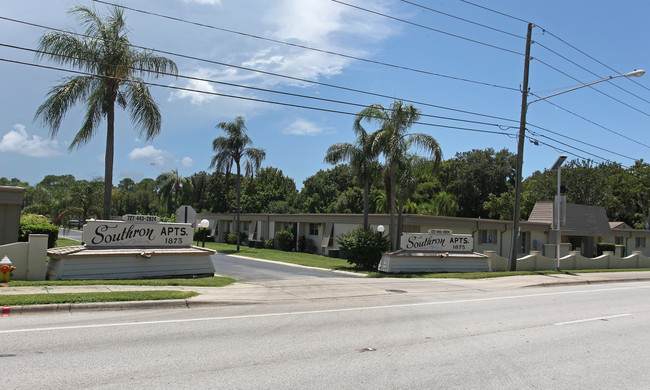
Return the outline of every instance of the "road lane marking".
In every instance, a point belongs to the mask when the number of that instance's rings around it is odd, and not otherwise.
[[[596,292],[606,292],[638,289],[640,287],[633,287],[603,288],[598,289],[543,293],[508,296],[444,301],[426,302],[402,304],[334,309],[288,312],[257,314],[214,317],[167,320],[115,323],[97,324],[55,327],[32,328],[28,328],[8,330],[0,330],[0,334],[10,334],[23,333],[68,330],[133,326],[198,322],[236,320],[241,319],[264,318],[336,313],[401,308],[432,306],[484,302],[554,296],[591,293]]]
[[[569,321],[556,323],[553,325],[558,325],[558,326],[574,324],[603,320],[605,320],[629,316],[633,315],[631,314],[617,314],[619,315],[615,315],[599,317],[584,319]]]

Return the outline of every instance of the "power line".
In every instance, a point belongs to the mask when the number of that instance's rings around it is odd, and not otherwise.
[[[560,37],[554,34],[550,31],[540,26],[533,23],[534,26],[542,30],[543,34],[548,34],[554,38],[587,57],[617,74],[623,73],[608,65],[568,42]],[[530,22],[515,16],[499,11],[493,9],[488,7],[476,4],[467,0],[459,0],[462,2],[487,11],[521,22],[526,23],[530,23]],[[630,79],[628,77],[628,80],[649,91],[650,89],[636,80]]]
[[[538,42],[536,42],[537,45],[556,55],[561,58],[574,65],[600,79],[604,76],[599,75],[575,62],[563,55]],[[633,93],[622,87],[617,84],[610,84],[617,88],[643,101],[650,104],[650,101],[638,95]]]
[[[515,20],[528,24],[529,22],[523,19],[504,13],[487,7],[476,4],[466,0],[459,0],[467,4],[486,10],[506,17]]]
[[[267,41],[275,43],[303,49],[368,63],[384,66],[407,71],[459,81],[508,90],[519,91],[516,88],[468,79],[449,75],[442,74],[400,65],[392,64],[380,61],[345,54],[284,41],[274,39],[214,26],[156,13],[113,3],[101,0],[91,0],[95,2],[122,8],[136,12],[190,24],[223,32],[226,32],[243,36]]]
[[[214,80],[210,79],[164,72],[154,72],[161,75],[170,76],[194,81],[198,81],[238,88],[247,89],[263,92],[314,100],[331,103],[334,103],[364,108],[368,105],[339,100],[312,96],[281,91],[265,88],[256,87],[233,83]],[[421,116],[453,121],[499,127],[501,129],[512,127],[498,124],[464,119],[422,113]],[[77,57],[40,51],[39,50],[22,47],[6,44],[0,42],[0,46],[42,54],[55,55],[60,57],[73,58]],[[100,65],[110,65],[97,61],[93,61]],[[132,70],[138,70],[137,68],[129,67]]]
[[[512,122],[519,122],[512,119],[469,111],[430,103],[398,97],[332,84],[295,77],[248,67],[230,64],[188,55],[130,44],[130,47],[178,57],[237,69],[269,75],[276,77],[322,86],[383,98],[394,100],[400,100],[409,103],[457,112],[472,115]],[[0,19],[26,25],[60,32],[74,35],[86,38],[95,39],[94,37],[87,35],[33,23],[0,16]]]
[[[464,18],[438,10],[410,1],[406,0],[399,0],[405,3],[436,13],[450,17],[459,20],[481,27],[494,31],[502,33],[513,37],[522,39],[526,40],[526,37],[522,36],[503,30],[496,28],[483,24]]]
[[[548,104],[550,104],[557,108],[588,122],[607,131],[611,133],[619,136],[635,143],[643,146],[650,149],[650,146],[616,131],[606,127],[587,118],[556,104],[549,100],[543,100]],[[533,96],[540,97],[534,94],[532,94]]]
[[[625,158],[635,161],[637,159],[603,148],[577,139],[543,127],[528,123],[529,126],[548,132],[552,134],[566,138],[572,141],[580,143],[599,150],[603,151]],[[535,134],[535,133],[529,130],[531,133]],[[542,136],[544,135],[539,135]]]
[[[602,91],[595,87],[591,85],[588,87],[599,93],[621,104],[642,114],[650,117],[650,114],[618,99]],[[543,61],[536,57],[535,60],[540,63],[561,74],[572,79],[573,80],[581,84],[587,84],[582,81],[555,67]]]
[[[585,52],[556,35],[549,31],[539,26],[536,26],[541,29],[543,33],[547,34],[563,43],[569,47],[577,51],[592,60],[612,71],[617,74],[621,74],[621,72],[613,68],[594,57]],[[628,80],[649,91],[650,91],[650,88],[649,88],[637,81],[629,78],[627,78]]]
[[[276,101],[256,98],[195,89],[170,85],[161,84],[148,81],[140,81],[142,84],[169,89],[210,95],[262,103],[278,105],[287,107],[298,108],[331,113],[353,116],[357,116],[357,113],[318,107]],[[60,71],[82,75],[94,77],[113,79],[128,82],[132,82],[132,80],[118,77],[99,75],[91,73],[50,66],[3,58],[0,58],[0,61],[40,68]],[[498,131],[486,130],[463,127],[438,124],[423,122],[415,122],[413,123],[425,126],[489,134],[510,135],[504,131]]]
[[[495,45],[480,41],[444,31],[396,17],[351,4],[338,0],[330,0],[330,1],[356,9],[369,13],[380,16],[414,26],[463,40],[484,46],[499,50],[518,55],[523,56],[523,53],[522,53]]]

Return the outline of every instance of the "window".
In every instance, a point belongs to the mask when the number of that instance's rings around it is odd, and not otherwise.
[[[528,246],[529,238],[529,233],[527,232],[521,232],[520,237],[521,243],[521,247],[520,249],[522,254],[526,254],[530,251],[528,250],[529,244]]]
[[[481,243],[484,244],[497,244],[497,231],[495,230],[482,230],[480,231]]]
[[[318,236],[319,234],[319,224],[311,223],[310,222],[309,229],[309,235],[314,236]]]
[[[616,237],[615,238],[615,244],[618,245],[624,245],[624,237],[618,236]]]
[[[636,240],[636,247],[639,248],[645,248],[646,246],[646,238],[644,237],[637,237]]]

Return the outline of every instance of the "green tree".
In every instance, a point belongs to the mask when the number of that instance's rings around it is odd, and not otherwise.
[[[167,214],[174,214],[180,205],[179,203],[184,192],[192,191],[191,179],[182,177],[179,173],[177,169],[174,170],[161,174],[157,179],[159,186],[159,193],[162,199],[168,207],[167,208]]]
[[[368,217],[369,211],[370,184],[377,172],[379,149],[373,146],[372,137],[361,127],[360,123],[355,121],[354,131],[357,138],[355,144],[345,143],[337,143],[330,146],[327,151],[324,160],[328,163],[335,165],[341,162],[347,161],[357,178],[361,181],[363,188],[363,229],[369,229]]]
[[[350,167],[348,164],[340,164],[330,169],[324,170],[320,170],[315,174],[307,178],[303,182],[303,187],[300,193],[298,202],[300,211],[310,213],[328,213],[331,209],[331,205],[335,203],[340,194],[349,188],[354,186],[354,176]]]
[[[260,169],[261,162],[265,159],[266,155],[265,151],[261,149],[250,147],[252,141],[246,133],[245,121],[243,116],[237,116],[233,122],[220,122],[216,127],[221,129],[228,135],[215,138],[213,141],[213,150],[215,154],[212,159],[210,167],[225,173],[227,182],[234,164],[236,168],[237,182],[236,186],[237,202],[236,233],[237,231],[237,252],[240,248],[240,237],[239,239],[240,225],[241,193],[241,164],[245,162],[246,176],[251,176]]]
[[[408,150],[409,146],[422,149],[430,154],[432,160],[439,162],[442,156],[442,151],[436,140],[431,135],[420,133],[408,133],[409,128],[418,121],[421,112],[412,105],[404,105],[402,101],[394,101],[388,110],[377,103],[364,109],[358,113],[355,119],[355,127],[361,127],[362,121],[376,124],[379,128],[373,135],[373,142],[385,157],[389,176],[388,201],[390,213],[390,238],[392,248],[397,248],[399,238],[396,233],[395,224],[395,210],[394,203],[396,198],[395,191],[398,164],[404,157]]]
[[[508,184],[514,181],[516,156],[505,149],[498,152],[491,148],[483,150],[476,149],[466,152],[456,154],[455,158],[442,165],[441,181],[445,191],[455,195],[459,206],[459,216],[477,218],[488,218],[488,213],[483,207],[485,202],[489,200],[489,194],[498,195],[509,190]]]
[[[155,77],[168,73],[177,74],[177,68],[174,62],[146,51],[132,50],[128,37],[122,8],[114,7],[108,17],[102,18],[94,8],[76,6],[71,11],[86,28],[86,38],[62,32],[47,33],[39,39],[39,58],[47,58],[57,63],[72,66],[90,74],[66,78],[63,83],[51,89],[45,101],[37,110],[35,117],[40,117],[49,128],[52,138],[58,133],[63,118],[69,109],[81,100],[85,103],[85,118],[69,149],[77,148],[89,142],[96,134],[102,118],[107,120],[104,185],[103,218],[110,219],[114,155],[115,104],[129,111],[133,123],[139,130],[139,135],[147,140],[153,139],[161,130],[161,115],[158,107],[141,76],[148,75]]]

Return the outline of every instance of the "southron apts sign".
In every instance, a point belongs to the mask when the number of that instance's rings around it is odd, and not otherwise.
[[[137,221],[110,221],[104,220],[88,221],[83,230],[82,239],[87,247],[119,247],[123,248],[136,247],[187,247],[191,245],[193,237],[193,231],[191,224],[181,223],[159,223],[146,221],[145,217],[143,222]]]
[[[451,230],[432,229],[425,233],[404,233],[401,238],[401,249],[409,251],[434,252],[465,253],[473,251],[473,239],[472,235],[464,234],[452,234]]]

